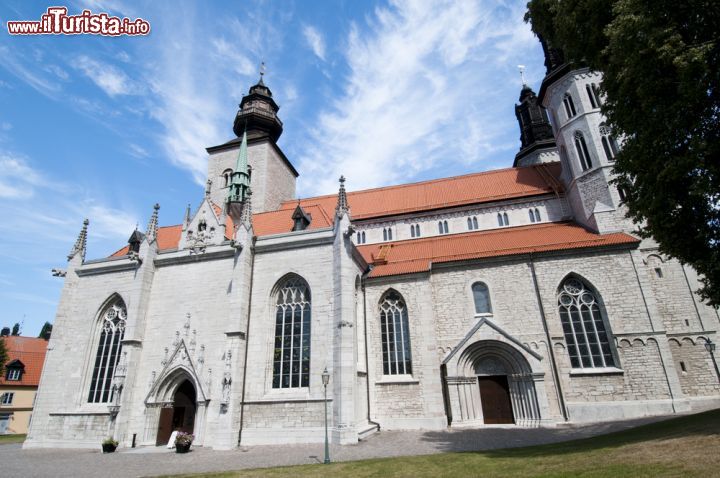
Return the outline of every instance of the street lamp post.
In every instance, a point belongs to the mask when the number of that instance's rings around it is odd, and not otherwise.
[[[711,341],[713,340],[709,339],[708,339],[705,344],[705,348],[709,353],[715,369],[716,373],[718,377],[718,381],[720,381],[720,371],[715,360],[714,353],[716,349],[716,344]]]
[[[327,408],[327,386],[329,382],[330,376],[327,370],[326,366],[322,374],[322,381],[324,388],[324,395],[325,425],[325,449],[324,464],[330,464],[329,450],[328,431]]]

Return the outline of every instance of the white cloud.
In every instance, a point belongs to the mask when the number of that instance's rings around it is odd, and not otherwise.
[[[325,52],[326,48],[325,46],[325,42],[321,34],[313,26],[305,25],[302,31],[306,41],[312,50],[315,55],[322,60],[325,61]]]
[[[137,158],[145,158],[149,156],[148,152],[145,149],[138,145],[133,143],[128,144],[129,152],[132,156],[133,156]]]
[[[61,89],[60,85],[53,81],[50,81],[45,75],[41,76],[36,74],[29,68],[25,65],[27,58],[19,58],[16,52],[4,46],[0,46],[0,56],[3,60],[0,65],[4,67],[14,75],[42,94],[49,97],[53,98]],[[12,87],[4,82],[0,82],[4,86]]]
[[[337,190],[337,176],[344,174],[351,190],[407,181],[423,173],[438,177],[447,175],[446,169],[462,166],[462,171],[467,171],[468,162],[478,168],[484,159],[501,148],[511,149],[516,146],[498,143],[498,138],[517,126],[510,112],[516,96],[497,96],[496,92],[508,85],[497,85],[497,71],[506,69],[508,45],[519,45],[527,41],[529,28],[522,23],[523,4],[508,6],[500,0],[487,0],[476,2],[446,2],[395,1],[387,8],[377,8],[366,25],[353,25],[348,37],[345,55],[349,70],[341,93],[329,107],[322,111],[310,135],[310,141],[302,147],[300,189],[305,194],[327,193]],[[505,40],[501,51],[494,46],[499,39]],[[312,178],[312,182],[304,182],[303,178]]]
[[[83,55],[73,61],[73,66],[80,70],[109,96],[138,94],[140,91],[139,87],[121,70],[113,66],[93,59],[85,55]]]
[[[33,169],[30,166],[25,158],[13,154],[0,152],[0,198],[11,199],[25,199],[33,196],[34,192],[34,187],[41,183],[41,176]]]

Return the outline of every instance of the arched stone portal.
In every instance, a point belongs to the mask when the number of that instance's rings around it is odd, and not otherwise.
[[[167,405],[161,409],[158,425],[156,445],[163,445],[167,444],[173,431],[181,431],[192,434],[194,430],[197,407],[197,401],[195,389],[190,380],[184,380],[177,388],[174,393],[171,407]]]
[[[446,359],[447,369],[446,386],[453,425],[494,424],[516,424],[522,426],[535,426],[539,424],[542,416],[547,413],[546,397],[538,394],[537,387],[544,393],[542,385],[543,373],[539,372],[539,358],[527,353],[524,349],[516,344],[498,340],[479,340],[471,343],[464,343]]]

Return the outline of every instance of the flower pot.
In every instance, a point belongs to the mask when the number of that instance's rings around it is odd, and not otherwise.
[[[176,453],[185,453],[189,452],[191,445],[191,443],[184,444],[176,443],[175,448],[176,446]]]
[[[116,450],[117,446],[118,445],[112,444],[102,444],[102,447],[103,453],[112,453]]]

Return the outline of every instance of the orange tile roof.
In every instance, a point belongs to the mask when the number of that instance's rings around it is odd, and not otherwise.
[[[6,371],[0,378],[0,385],[38,386],[44,362],[48,341],[38,338],[15,336],[1,338],[0,340],[4,340],[8,353],[8,359],[5,365],[15,360],[20,360],[24,366],[24,372],[21,377],[21,381],[6,381]]]
[[[298,201],[294,201],[295,206],[291,209],[283,209],[276,211],[266,212],[253,215],[253,227],[254,233],[258,236],[262,236],[287,232],[291,232],[293,225],[292,214]],[[329,227],[333,225],[333,220],[323,208],[317,205],[303,206],[304,211],[311,216],[311,221],[308,228],[310,230]]]
[[[182,229],[182,225],[175,225],[171,226],[158,227],[157,235],[158,249],[163,250],[177,248],[180,240]],[[126,246],[111,254],[111,257],[117,257],[127,255],[130,246]]]
[[[546,194],[559,191],[562,187],[559,181],[560,163],[546,163],[541,165],[510,168],[407,184],[351,192],[347,193],[353,220],[357,220],[452,207]],[[299,203],[312,217],[309,230],[332,226],[337,199],[336,194],[282,202],[279,210],[253,214],[253,226],[255,234],[259,236],[290,232],[293,226],[292,213]],[[158,250],[172,249],[178,247],[182,229],[181,225],[158,227]],[[227,219],[226,235],[230,237],[234,227],[229,215]],[[129,249],[125,246],[110,256],[115,257],[126,255]],[[222,207],[212,203],[215,212],[219,217]]]
[[[357,220],[452,207],[546,194],[559,190],[561,185],[558,179],[561,171],[560,164],[556,162],[534,166],[509,168],[427,181],[358,191],[347,193],[352,219]],[[320,206],[326,211],[334,211],[337,203],[337,194],[301,199],[303,209],[312,205]],[[280,209],[294,209],[297,204],[296,200],[283,202]]]
[[[591,232],[576,224],[566,223],[551,223],[475,232],[386,243],[358,246],[359,251],[367,262],[375,265],[369,277],[379,277],[428,271],[433,263],[441,263],[520,254],[625,244],[638,244],[639,240],[625,233],[619,233],[602,235]]]

